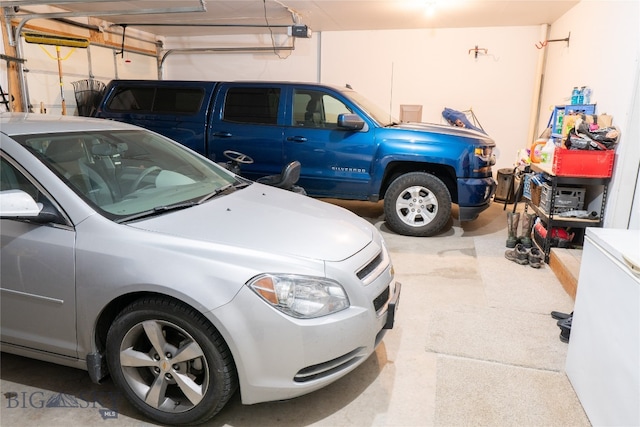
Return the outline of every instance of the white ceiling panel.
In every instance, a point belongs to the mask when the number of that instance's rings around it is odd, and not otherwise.
[[[267,26],[287,26],[296,23],[307,25],[313,32],[324,31],[395,29],[519,26],[536,25],[553,22],[580,1],[578,0],[394,0],[234,0],[199,0],[77,1],[3,0],[2,7],[18,6],[21,13],[35,13],[44,5],[56,6],[70,11],[76,16],[95,16],[116,24],[122,24],[162,36],[188,36],[267,32]]]

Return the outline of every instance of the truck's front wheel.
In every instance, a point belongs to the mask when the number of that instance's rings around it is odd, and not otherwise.
[[[431,236],[439,232],[446,225],[451,213],[451,196],[445,184],[438,178],[430,174],[422,172],[412,172],[400,176],[391,183],[385,195],[384,202],[384,209],[387,225],[395,232],[404,235],[422,237]]]

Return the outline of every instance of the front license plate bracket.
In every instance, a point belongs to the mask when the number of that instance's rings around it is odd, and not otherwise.
[[[401,290],[402,284],[396,281],[395,286],[394,293],[389,302],[387,308],[387,316],[385,324],[382,329],[392,329],[394,325],[395,318],[395,314],[398,309],[400,297]]]

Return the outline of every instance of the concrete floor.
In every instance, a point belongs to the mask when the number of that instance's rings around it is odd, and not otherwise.
[[[392,254],[397,279],[404,286],[395,328],[388,333],[374,355],[355,371],[324,389],[289,401],[242,406],[237,395],[207,426],[579,426],[590,425],[564,371],[567,345],[559,340],[559,330],[549,313],[553,310],[571,312],[574,304],[548,265],[538,270],[505,260],[506,214],[501,204],[495,204],[475,221],[462,224],[452,219],[443,233],[432,238],[414,238],[392,234],[384,225],[381,204],[340,203],[374,223],[383,233]],[[65,426],[80,425],[139,426],[152,425],[132,408],[109,380],[101,386],[92,384],[85,372],[2,353],[0,377],[1,394],[0,426]]]

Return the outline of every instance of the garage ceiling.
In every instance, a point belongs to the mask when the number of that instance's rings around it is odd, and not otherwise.
[[[501,0],[497,1],[483,0],[266,0],[198,0],[78,1],[2,0],[3,7],[20,6],[20,13],[35,13],[42,10],[42,5],[53,5],[70,11],[76,16],[95,16],[114,24],[122,24],[161,36],[186,36],[265,33],[268,25],[279,31],[285,31],[285,27],[295,23],[307,25],[313,32],[326,31],[394,29],[524,26],[553,23],[580,0]]]

